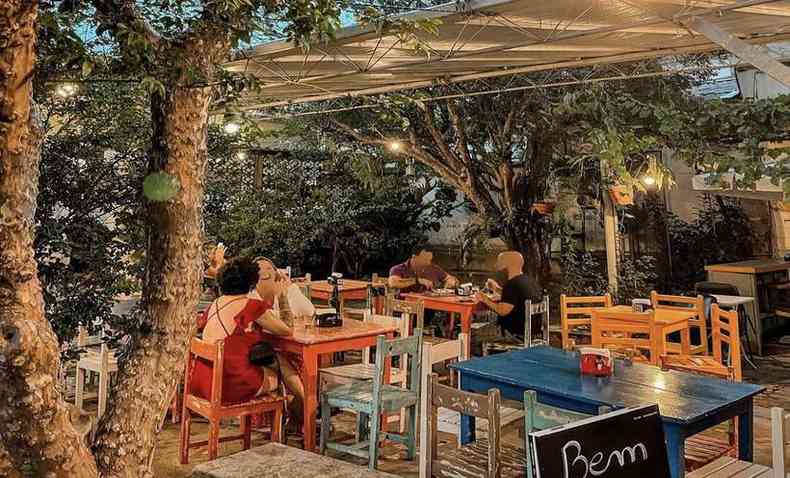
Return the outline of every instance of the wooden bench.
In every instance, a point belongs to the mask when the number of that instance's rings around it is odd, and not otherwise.
[[[394,475],[377,471],[371,471],[366,467],[348,463],[332,458],[275,443],[269,444],[215,460],[198,466],[193,471],[190,478],[248,478],[270,476],[284,478],[295,477],[348,478],[398,478]]]
[[[730,457],[722,457],[688,474],[686,478],[731,478],[735,477],[754,478],[773,478],[774,474],[770,468],[752,463],[746,462]]]

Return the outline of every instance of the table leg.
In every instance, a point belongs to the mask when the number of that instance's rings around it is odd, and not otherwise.
[[[671,478],[683,478],[685,475],[685,435],[681,428],[675,425],[665,423],[664,428]]]
[[[681,332],[681,350],[683,355],[691,355],[691,347],[690,332],[690,328],[686,326]],[[703,340],[707,340],[705,337]]]
[[[308,451],[315,451],[316,417],[318,406],[318,369],[319,354],[309,349],[304,351],[303,377],[305,396],[303,412],[304,421],[303,426],[304,449]],[[326,420],[331,419],[328,417],[322,417]]]
[[[460,414],[460,422],[459,441],[462,446],[475,441],[475,429],[476,425],[474,416]],[[459,378],[461,385],[461,389],[465,390],[464,385],[464,378],[462,373]]]
[[[472,341],[471,334],[471,327],[473,312],[471,309],[461,314],[461,332],[466,334],[466,349],[465,353],[467,358],[471,358],[471,345]]]
[[[746,412],[738,416],[738,445],[739,459],[744,461],[751,462],[753,461],[753,404],[752,400],[749,400]]]

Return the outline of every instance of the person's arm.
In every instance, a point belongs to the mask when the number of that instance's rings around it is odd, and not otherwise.
[[[455,276],[448,274],[447,273],[443,282],[445,288],[453,288],[458,287],[460,281]]]
[[[433,285],[431,281],[427,279],[421,278],[420,279],[414,278],[403,278],[399,276],[395,275],[391,275],[388,280],[388,285],[390,288],[401,289],[409,288],[418,284],[422,284],[424,286],[428,289],[433,289]]]
[[[274,311],[269,309],[255,321],[267,332],[276,336],[289,336],[293,334],[293,329],[280,319],[279,315]]]
[[[486,286],[491,289],[494,293],[501,294],[503,288],[502,287],[496,280],[492,279],[488,279],[486,282]]]
[[[286,295],[293,315],[299,317],[312,317],[315,313],[315,308],[311,301],[303,294],[297,285],[291,284],[287,289]]]
[[[505,302],[494,303],[491,299],[486,295],[479,292],[476,294],[476,298],[494,312],[501,317],[506,316],[511,313],[515,306],[512,304]]]

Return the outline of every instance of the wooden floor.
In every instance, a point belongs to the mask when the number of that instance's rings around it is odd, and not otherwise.
[[[757,398],[755,413],[755,463],[770,466],[771,454],[769,408],[775,405],[790,410],[790,346],[783,347],[775,345],[767,348],[771,355],[756,360],[759,367],[756,371],[744,366],[745,381],[763,384],[768,388],[766,392]],[[178,478],[187,477],[194,465],[206,461],[207,455],[205,448],[192,451],[192,463],[188,466],[181,466],[178,461],[179,425],[168,424],[160,435],[159,446],[155,457],[154,468],[155,476],[162,478]],[[383,448],[380,461],[380,470],[409,478],[418,476],[417,463],[405,461],[405,448],[399,445],[388,443]],[[457,417],[444,413],[440,425],[440,455],[442,447],[456,447]],[[351,439],[355,424],[353,415],[345,414],[333,418],[335,437]],[[505,434],[504,441],[516,445],[520,445],[518,429],[512,427]],[[220,455],[229,454],[241,449],[239,443],[222,443],[220,447]],[[197,422],[193,427],[193,433],[207,434],[207,425]],[[341,459],[363,465],[365,461],[345,456],[335,456]],[[265,438],[261,435],[255,436],[253,445],[265,443]],[[228,433],[233,431],[229,428],[224,432]],[[298,446],[299,442],[290,443]]]

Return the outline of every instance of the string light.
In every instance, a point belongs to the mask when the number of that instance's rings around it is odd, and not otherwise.
[[[393,152],[397,152],[401,151],[402,147],[403,146],[401,142],[396,140],[397,141],[392,141],[388,146],[389,150]]]
[[[656,184],[656,178],[650,175],[648,175],[644,177],[643,176],[642,181],[643,183],[648,186],[652,186]]]
[[[235,154],[235,158],[238,160],[246,160],[248,157],[248,155],[246,151],[237,151]]]

